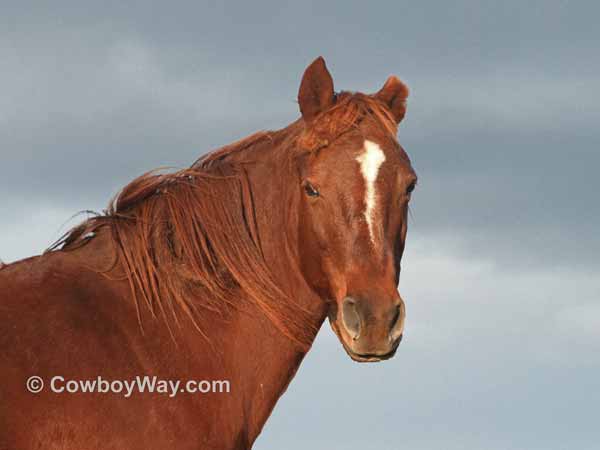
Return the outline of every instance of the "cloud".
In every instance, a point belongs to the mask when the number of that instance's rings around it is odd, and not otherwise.
[[[600,304],[597,300],[599,294],[597,290],[585,303],[576,305],[566,305],[555,313],[553,325],[556,327],[557,331],[563,334],[567,337],[575,339],[577,342],[600,347]]]
[[[18,30],[9,31],[0,48],[0,54],[7,67],[0,76],[0,82],[8,94],[0,110],[0,146],[3,156],[0,181],[3,193],[16,189],[26,202],[45,199],[73,211],[106,204],[109,198],[136,175],[159,166],[183,167],[207,151],[262,128],[276,128],[292,121],[298,114],[294,98],[304,61],[278,51],[282,59],[268,59],[255,66],[218,55],[202,41],[197,45],[185,44],[169,33],[159,36],[122,25],[109,28],[100,11],[92,27],[87,21],[93,19],[76,10],[77,21],[71,27],[54,28],[49,21],[30,27],[31,35]],[[590,207],[599,186],[593,170],[600,162],[597,151],[598,136],[587,131],[599,120],[595,111],[600,89],[587,69],[580,76],[569,69],[540,70],[550,61],[539,54],[540,67],[528,65],[518,59],[508,63],[500,59],[490,66],[467,69],[453,64],[450,71],[407,68],[412,91],[409,113],[400,130],[400,140],[407,149],[421,178],[413,204],[415,229],[457,235],[467,251],[495,253],[500,264],[597,263],[594,224],[600,220],[599,211]],[[336,56],[330,65],[338,86],[375,90],[398,63],[378,61],[368,71],[347,67],[348,61]],[[581,237],[574,244],[565,229]],[[289,60],[289,70],[276,62]],[[211,23],[205,32],[218,32]]]
[[[19,208],[16,204],[9,205],[3,204],[10,213],[3,215],[0,225],[0,234],[2,238],[0,242],[0,260],[7,263],[26,257],[40,254],[64,233],[67,229],[68,218],[72,216],[73,212],[67,209],[42,203],[34,207],[30,205],[26,208]]]
[[[572,134],[584,132],[600,119],[600,113],[595,106],[600,94],[600,84],[595,76],[586,77],[567,71],[549,74],[533,67],[512,66],[497,68],[470,74],[427,75],[414,81],[410,100],[410,111],[419,117],[413,124],[419,134],[431,133],[433,129],[437,133],[470,134],[483,131],[496,134],[508,133],[526,136],[543,132],[553,135],[559,133]]]

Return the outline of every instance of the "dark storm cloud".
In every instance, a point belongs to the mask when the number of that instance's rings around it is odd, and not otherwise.
[[[362,10],[364,16],[325,8],[317,18],[297,5],[292,10],[277,3],[270,12],[275,17],[295,17],[293,23],[274,19],[272,27],[265,27],[265,13],[207,6],[181,14],[171,11],[120,8],[98,11],[69,8],[5,14],[5,39],[0,47],[6,69],[0,79],[8,94],[1,112],[2,183],[9,189],[19,185],[19,194],[30,200],[44,196],[60,204],[102,204],[133,176],[159,166],[184,166],[204,152],[257,129],[282,127],[298,115],[294,100],[301,70],[319,52],[327,56],[338,87],[374,91],[392,71],[406,78],[412,89],[409,114],[399,133],[421,176],[421,188],[415,198],[416,225],[474,232],[474,242],[490,226],[497,238],[517,232],[527,235],[537,227],[584,226],[591,222],[575,220],[582,214],[597,221],[599,213],[590,208],[595,186],[589,175],[600,159],[596,151],[598,137],[586,131],[599,117],[593,101],[598,95],[598,84],[589,76],[590,58],[577,59],[589,45],[583,25],[574,30],[567,25],[575,10],[556,5],[554,10],[513,11],[509,6],[483,11],[474,10],[430,11],[425,19],[423,10],[400,9],[393,20],[386,14],[367,28],[358,25],[374,20],[374,11]],[[552,26],[563,29],[562,39],[551,39],[543,46],[518,23],[535,23],[540,34]],[[510,32],[491,27],[492,20],[512,17]],[[339,16],[336,27],[325,27],[332,14]],[[292,32],[303,25],[308,30],[301,39]],[[524,58],[530,46],[536,49],[531,60]],[[438,32],[422,28],[425,22]]]

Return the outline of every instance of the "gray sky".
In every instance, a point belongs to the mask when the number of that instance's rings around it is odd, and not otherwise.
[[[302,71],[317,55],[324,55],[338,88],[374,92],[391,73],[400,76],[411,88],[408,113],[398,135],[419,174],[400,289],[408,309],[406,337],[395,359],[374,366],[351,363],[326,324],[286,395],[280,401],[257,444],[256,449],[388,449],[585,450],[599,447],[600,433],[596,418],[600,404],[600,312],[598,172],[600,165],[600,60],[595,56],[600,36],[597,25],[600,7],[592,1],[396,2],[279,2],[156,2],[54,2],[45,6],[3,1],[0,27],[0,258],[9,262],[39,252],[60,234],[70,216],[81,209],[103,209],[111,195],[132,178],[154,167],[188,165],[202,153],[260,129],[282,127],[299,116],[295,99]]]

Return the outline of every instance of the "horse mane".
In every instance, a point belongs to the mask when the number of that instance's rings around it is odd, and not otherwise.
[[[385,131],[396,135],[396,125],[391,112],[376,98],[362,94],[344,92],[337,95],[335,104],[307,125],[301,119],[278,131],[262,131],[207,154],[188,168],[171,173],[147,172],[126,185],[102,214],[95,215],[69,231],[47,251],[71,251],[86,245],[101,228],[109,228],[116,249],[113,267],[120,264],[124,271],[134,298],[139,324],[143,331],[140,304],[145,304],[153,316],[162,315],[171,333],[170,318],[179,325],[181,312],[190,318],[200,333],[209,340],[197,320],[201,307],[225,316],[230,308],[240,308],[239,298],[244,298],[257,306],[282,333],[304,349],[309,348],[318,330],[310,325],[309,312],[297,304],[292,294],[283,290],[265,261],[258,230],[252,189],[249,181],[247,165],[239,162],[262,157],[264,148],[274,148],[284,160],[291,161],[298,153],[318,151],[350,129],[356,129],[363,120],[371,120]]]

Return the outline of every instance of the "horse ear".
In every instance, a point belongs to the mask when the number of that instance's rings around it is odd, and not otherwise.
[[[395,76],[390,76],[385,83],[381,90],[376,93],[375,97],[384,102],[388,107],[392,113],[397,123],[400,123],[404,117],[406,112],[406,101],[409,94],[409,89],[404,83]]]
[[[302,116],[306,122],[310,122],[316,115],[332,106],[334,101],[334,93],[333,80],[322,57],[317,57],[307,68],[304,73],[300,86],[298,97],[299,106]]]

